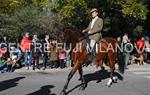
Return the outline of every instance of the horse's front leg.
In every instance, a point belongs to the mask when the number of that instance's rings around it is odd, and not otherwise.
[[[64,87],[63,88],[63,89],[60,94],[61,95],[67,95],[66,90],[68,87],[68,85],[70,81],[73,76],[72,71],[71,71],[68,76],[67,79],[67,80]]]
[[[118,81],[115,79],[117,79],[115,75],[114,77],[115,65],[115,61],[114,60],[110,60],[109,66],[110,68],[110,76],[109,81],[108,81],[106,86],[110,87],[112,84],[112,83]],[[114,57],[114,59],[115,59],[115,58]]]
[[[113,54],[109,53],[108,57],[109,55],[109,65],[108,65],[110,68],[110,76],[109,80],[106,85],[106,86],[110,87],[111,86],[113,82],[117,82],[117,78],[118,77],[114,76],[115,66],[115,61],[116,57],[115,54]]]
[[[76,63],[69,74],[67,78],[67,80],[64,87],[63,88],[63,89],[60,94],[61,95],[67,95],[66,90],[68,87],[68,85],[73,76],[77,70],[80,66],[80,64]]]
[[[109,80],[106,85],[106,86],[110,87],[112,84],[113,80],[113,76],[114,70],[112,69],[110,69],[110,76]]]
[[[108,81],[106,86],[110,87],[112,84],[113,83],[117,83],[117,79],[118,81],[117,76],[114,75],[114,69],[111,69],[110,74],[110,76],[109,81]]]
[[[83,75],[83,70],[81,66],[80,67],[78,70],[79,70],[79,73],[81,81],[81,85],[80,90],[84,90],[85,89],[87,85],[85,81],[85,79]]]

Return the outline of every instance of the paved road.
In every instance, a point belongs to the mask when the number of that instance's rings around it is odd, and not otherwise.
[[[85,68],[84,70],[84,74],[86,79],[88,83],[87,87],[84,91],[80,91],[79,88],[80,83],[78,80],[79,76],[77,72],[76,74],[71,81],[68,89],[69,93],[68,95],[150,95],[150,72],[149,67],[150,65],[140,66],[134,65],[129,67],[129,70],[123,75],[124,79],[123,81],[118,79],[118,83],[115,83],[110,87],[109,88],[105,86],[108,80],[105,75],[107,75],[107,71],[99,71],[99,70],[92,67]],[[65,82],[65,81],[70,69],[68,69],[62,70],[58,69],[56,70],[36,71],[30,71],[20,70],[13,73],[10,73],[0,74],[0,95],[59,95],[60,92]]]

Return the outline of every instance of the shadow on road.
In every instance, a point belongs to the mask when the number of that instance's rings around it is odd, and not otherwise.
[[[92,81],[96,81],[96,83],[98,83],[105,79],[109,78],[110,74],[111,73],[104,69],[102,70],[96,71],[96,72],[84,75],[84,76],[86,83],[86,88],[88,84],[88,83]],[[73,91],[81,86],[83,84],[80,84],[76,86],[67,92],[67,95]],[[119,80],[123,80],[123,78],[119,73],[115,72],[114,71],[114,75],[118,77]],[[80,79],[79,78],[79,80],[80,80]]]
[[[0,83],[0,91],[6,90],[13,87],[16,87],[18,83],[16,83],[20,80],[26,78],[24,77],[18,77],[13,79],[2,81]]]
[[[84,75],[85,79],[85,80],[87,84],[92,81],[98,81],[95,83],[98,83],[105,79],[109,78],[110,76],[110,72],[109,72],[106,70],[100,70],[98,71],[97,71],[93,73]],[[114,71],[114,75],[118,77],[119,80],[123,80],[123,78],[119,73],[115,72]]]
[[[32,93],[26,95],[57,95],[53,93],[51,93],[51,92],[50,88],[51,89],[55,87],[52,85],[45,85],[47,86],[42,86],[41,89]]]
[[[80,84],[76,86],[67,92],[67,95],[73,91],[81,86],[83,84]]]

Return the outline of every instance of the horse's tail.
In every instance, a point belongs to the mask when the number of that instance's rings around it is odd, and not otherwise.
[[[117,58],[118,68],[119,72],[123,74],[125,71],[125,64],[123,52],[119,49],[117,49]]]

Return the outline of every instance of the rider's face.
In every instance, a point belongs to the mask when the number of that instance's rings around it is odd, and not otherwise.
[[[99,14],[95,11],[96,12],[92,12],[91,16],[94,18],[95,17]]]

